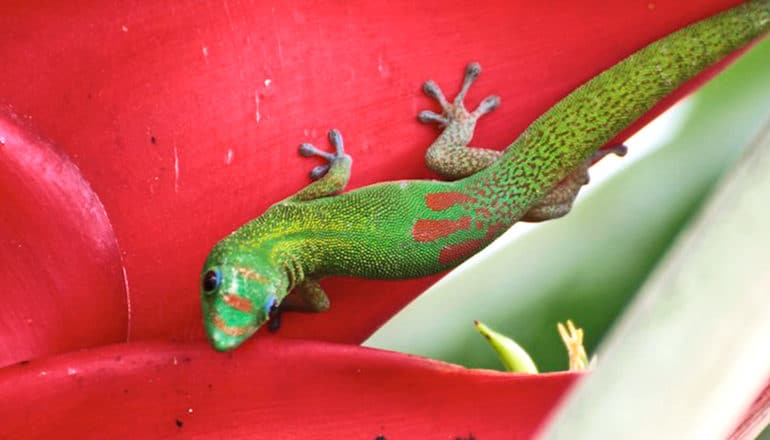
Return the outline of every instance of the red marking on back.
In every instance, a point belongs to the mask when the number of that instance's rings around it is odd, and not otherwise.
[[[421,219],[417,220],[413,227],[412,235],[416,242],[430,242],[449,235],[455,232],[469,228],[471,223],[471,216],[465,216],[456,220],[446,219],[437,220],[429,219]]]
[[[483,239],[470,239],[459,243],[448,245],[441,249],[439,256],[439,263],[443,265],[460,262],[475,254],[481,247],[488,243],[497,236],[500,231],[507,226],[503,223],[497,223],[490,226]]]
[[[482,207],[476,209],[476,213],[486,218],[488,218],[492,216],[492,214],[490,210],[486,208]]]
[[[462,261],[474,254],[485,242],[485,240],[479,239],[473,239],[446,246],[440,251],[439,258],[439,263],[443,265]]]
[[[498,234],[499,231],[506,228],[506,225],[503,223],[498,223],[494,224],[489,227],[485,236],[485,240],[491,240],[495,238]]]
[[[223,301],[231,307],[239,311],[247,313],[251,313],[253,310],[253,304],[251,300],[242,297],[236,294],[228,293],[223,296]]]
[[[439,193],[430,193],[425,196],[426,207],[434,211],[441,211],[458,204],[475,203],[476,199],[470,196],[460,192],[441,192]]]

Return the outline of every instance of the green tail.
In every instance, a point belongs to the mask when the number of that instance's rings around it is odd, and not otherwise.
[[[770,28],[770,0],[748,2],[684,28],[643,48],[578,88],[533,122],[509,148],[498,162],[483,172],[469,178],[469,186],[494,189],[493,196],[530,201],[540,197],[599,148],[644,114],[663,98],[705,69],[764,33]],[[520,203],[520,209],[526,211],[532,204]]]

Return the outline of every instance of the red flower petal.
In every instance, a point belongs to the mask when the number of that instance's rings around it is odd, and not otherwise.
[[[4,61],[0,95],[18,114],[32,118],[36,126],[75,162],[106,207],[124,257],[132,307],[130,319],[131,337],[202,338],[197,275],[207,251],[222,236],[305,184],[311,165],[294,153],[301,140],[325,145],[324,132],[333,126],[341,129],[355,161],[352,188],[386,179],[430,177],[420,158],[436,132],[415,122],[417,111],[433,105],[419,93],[420,82],[432,77],[450,91],[458,82],[464,63],[475,58],[485,66],[485,74],[469,96],[471,103],[492,92],[502,95],[503,107],[480,123],[476,145],[503,146],[547,108],[579,84],[645,44],[691,22],[737,3],[732,0],[607,2],[588,0],[563,3],[498,1],[481,3],[469,10],[467,2],[411,3],[398,6],[366,2],[355,5],[285,3],[274,5],[232,0],[216,4],[193,2],[153,5],[147,2],[98,2],[80,0],[45,4],[6,2],[0,8],[0,27],[11,37],[0,41]],[[326,283],[333,303],[331,312],[317,316],[288,314],[281,334],[357,343],[433,281],[434,277],[398,283],[339,279]],[[77,304],[83,317],[101,315],[91,324],[100,329],[125,318],[107,313],[97,294],[91,304]],[[35,265],[57,266],[82,257],[79,250],[65,255],[34,260]],[[50,291],[30,292],[33,302],[51,304]],[[121,282],[121,274],[113,269],[110,285]],[[112,332],[100,332],[100,338],[119,340]],[[94,225],[82,222],[83,235]],[[92,342],[80,339],[68,343],[87,345]],[[2,340],[12,338],[10,329],[2,333]],[[24,212],[10,215],[25,220]]]
[[[578,374],[516,375],[485,370],[472,370],[410,356],[350,346],[262,339],[249,349],[227,354],[215,353],[206,345],[124,344],[83,351],[0,370],[0,438],[55,438],[59,437],[142,438],[171,436],[178,433],[205,438],[376,438],[379,434],[387,438],[525,438],[530,436]]]
[[[30,358],[79,348],[85,346],[109,343],[124,338],[127,326],[127,308],[118,247],[110,224],[103,207],[75,166],[40,138],[30,138],[17,122],[0,113],[0,256],[0,279],[2,283],[2,312],[0,316],[0,366]]]

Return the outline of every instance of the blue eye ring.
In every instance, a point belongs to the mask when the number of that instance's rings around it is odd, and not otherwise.
[[[268,316],[272,313],[277,309],[277,299],[275,295],[271,294],[270,294],[264,304],[264,311],[266,316]]]
[[[205,293],[212,293],[218,289],[221,284],[222,280],[221,271],[218,269],[212,269],[205,272],[202,278],[201,284],[202,288]]]

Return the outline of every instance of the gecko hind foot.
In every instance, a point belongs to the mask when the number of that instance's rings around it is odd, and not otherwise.
[[[425,124],[435,123],[441,126],[445,127],[453,123],[475,125],[475,121],[483,115],[492,111],[500,105],[500,98],[494,95],[486,97],[478,106],[475,110],[471,112],[466,109],[464,104],[464,100],[468,90],[473,83],[478,77],[481,71],[481,67],[479,63],[474,62],[467,64],[461,88],[452,103],[448,102],[439,86],[432,80],[426,81],[423,86],[423,91],[429,96],[437,101],[441,107],[443,112],[442,114],[438,114],[432,111],[424,110],[418,114],[418,119]]]
[[[569,213],[576,198],[582,186],[586,185],[590,182],[589,169],[594,164],[610,154],[614,154],[622,157],[627,153],[628,149],[625,145],[620,144],[609,148],[599,150],[594,153],[592,157],[574,171],[558,184],[524,215],[521,220],[527,222],[539,222],[553,219],[561,217]]]
[[[299,147],[299,154],[305,157],[311,157],[315,156],[324,158],[328,163],[320,165],[313,168],[310,172],[310,176],[312,180],[317,180],[324,176],[329,170],[335,161],[350,157],[345,154],[343,140],[340,132],[335,129],[331,129],[328,135],[330,142],[335,148],[335,153],[324,151],[308,143],[302,143]]]

